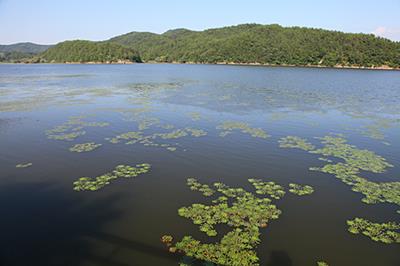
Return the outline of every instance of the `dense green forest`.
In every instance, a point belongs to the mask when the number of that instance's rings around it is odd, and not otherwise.
[[[242,25],[199,31],[192,31],[184,29],[171,30],[161,34],[157,34],[145,32],[133,32],[112,38],[108,41],[128,46],[138,50],[142,60],[147,61],[216,63],[220,62],[233,63],[254,63],[284,65],[313,65],[332,66],[336,65],[349,66],[380,66],[387,65],[393,67],[400,67],[400,43],[377,37],[371,34],[357,34],[298,27],[283,27],[276,25],[242,24]]]
[[[43,62],[57,62],[61,63],[66,62],[118,62],[122,61],[137,62],[141,62],[140,57],[136,51],[131,48],[126,47],[119,44],[108,42],[96,42],[80,40],[74,41],[66,41],[58,44],[39,55],[38,61]]]
[[[369,34],[358,34],[299,27],[284,27],[277,25],[242,24],[242,25],[198,31],[183,29],[170,30],[162,34],[146,32],[133,32],[115,37],[109,40],[101,42],[81,41],[68,41],[60,43],[55,46],[44,46],[27,43],[0,46],[0,61],[19,62],[106,62],[131,61],[136,62],[146,61],[166,62],[219,63],[247,63],[281,65],[295,65],[375,67],[387,66],[400,69],[400,42],[395,42]]]
[[[27,53],[15,51],[10,51],[12,52],[0,52],[0,62],[17,63],[27,62],[28,60],[32,60],[32,58],[36,55],[33,53]]]

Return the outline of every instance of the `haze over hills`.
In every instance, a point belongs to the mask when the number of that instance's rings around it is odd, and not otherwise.
[[[53,46],[51,45],[42,45],[29,42],[25,42],[23,43],[19,43],[8,45],[0,45],[0,62],[25,62],[32,59],[34,57],[38,54],[43,52],[47,50],[49,48]]]
[[[121,46],[131,49],[130,52],[140,57],[133,60],[146,62],[217,63],[264,64],[270,65],[323,66],[384,67],[400,68],[400,42],[396,42],[369,34],[359,34],[300,27],[284,27],[277,25],[243,24],[241,25],[197,31],[185,29],[174,29],[161,34],[146,32],[132,32],[112,38],[102,42],[92,42],[90,50],[87,46],[85,52],[73,56],[74,61],[79,62],[95,61],[100,62],[109,62],[110,56],[115,61],[124,60]],[[78,52],[80,43],[76,41],[73,45],[70,41],[68,46],[57,45],[38,55],[35,61],[46,62],[67,62],[71,57],[71,52],[65,47],[74,47]],[[121,52],[114,53],[109,49],[100,49],[98,44],[106,43],[117,45],[113,47]]]
[[[42,45],[29,42],[25,42],[23,43],[19,43],[7,45],[0,45],[0,52],[13,52],[28,53],[35,54],[43,52],[49,48],[54,45]]]

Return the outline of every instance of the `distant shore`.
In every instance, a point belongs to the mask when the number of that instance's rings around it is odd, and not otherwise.
[[[234,65],[255,66],[259,66],[280,67],[294,67],[315,68],[324,68],[345,69],[357,69],[378,70],[400,70],[400,68],[395,68],[387,66],[366,67],[364,66],[347,66],[337,65],[333,66],[315,65],[299,65],[279,64],[281,65],[275,64],[270,64],[250,63],[216,63],[216,65]]]
[[[288,67],[311,68],[322,68],[345,69],[354,69],[377,70],[391,70],[400,71],[400,66],[399,68],[395,68],[388,66],[384,65],[384,66],[369,67],[361,66],[347,66],[337,65],[333,66],[317,65],[301,65],[279,64],[274,64],[252,63],[247,63],[225,62],[210,63],[188,62],[168,62],[164,63],[162,62],[148,61],[147,64],[177,64],[210,65],[220,65],[253,66],[278,67]]]
[[[300,65],[278,64],[249,63],[225,62],[208,63],[194,62],[163,62],[151,61],[143,62],[121,61],[115,62],[63,62],[65,63],[55,62],[44,63],[20,62],[16,63],[8,62],[0,62],[0,64],[4,65],[9,64],[20,64],[33,65],[37,64],[40,65],[47,64],[51,64],[84,65],[110,65],[143,64],[177,64],[200,65],[221,65],[244,66],[253,66],[276,67],[288,67],[311,68],[320,68],[343,69],[348,69],[371,70],[388,70],[399,71],[400,67],[398,68],[394,68],[386,65],[382,66],[375,66],[371,67],[361,66],[349,66],[337,65],[333,66],[317,65]]]

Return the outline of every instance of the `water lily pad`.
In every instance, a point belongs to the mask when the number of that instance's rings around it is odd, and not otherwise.
[[[67,121],[61,125],[56,126],[50,130],[46,130],[46,134],[49,139],[59,140],[66,141],[71,141],[77,138],[86,134],[85,127],[104,127],[110,124],[106,122],[89,122],[82,120],[87,116],[73,116]]]
[[[290,192],[299,196],[308,195],[313,193],[314,191],[314,190],[311,186],[307,185],[301,185],[293,183],[290,183],[289,186],[290,187],[289,192]]]
[[[296,136],[286,136],[288,137],[281,138],[279,141],[280,147],[283,148],[296,148],[301,149],[307,151],[313,150],[316,147],[304,139]]]
[[[77,153],[85,152],[89,152],[94,150],[103,145],[101,144],[97,144],[93,142],[90,142],[86,143],[76,144],[70,148],[68,149],[72,152],[79,152]]]
[[[263,139],[270,137],[263,129],[259,128],[253,128],[249,126],[249,124],[242,122],[227,121],[216,127],[216,128],[223,131],[220,134],[221,138],[231,133],[235,130],[239,130],[243,133],[248,134],[253,137],[260,138],[265,138]]]

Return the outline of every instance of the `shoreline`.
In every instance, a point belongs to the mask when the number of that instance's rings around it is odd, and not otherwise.
[[[307,68],[319,68],[338,69],[342,69],[375,70],[385,70],[400,71],[400,66],[399,68],[395,68],[387,66],[370,67],[360,66],[347,66],[337,65],[333,66],[315,65],[300,65],[278,64],[273,64],[251,63],[246,63],[224,62],[210,63],[188,62],[184,62],[186,63],[178,62],[168,62],[168,63],[148,61],[147,64],[173,64],[206,65],[221,65],[244,66],[250,66],[273,67],[284,67]]]
[[[222,62],[211,63],[191,62],[158,62],[154,61],[140,62],[132,62],[125,61],[121,62],[68,62],[62,63],[58,62],[50,63],[39,63],[21,62],[17,63],[5,62],[0,62],[0,65],[121,65],[144,64],[165,64],[198,65],[215,65],[238,66],[249,66],[272,67],[281,67],[304,68],[314,68],[337,69],[367,70],[394,71],[400,71],[400,66],[399,68],[395,68],[387,66],[368,67],[364,66],[349,66],[337,65],[333,66],[315,65],[299,65],[277,64],[248,63]]]

